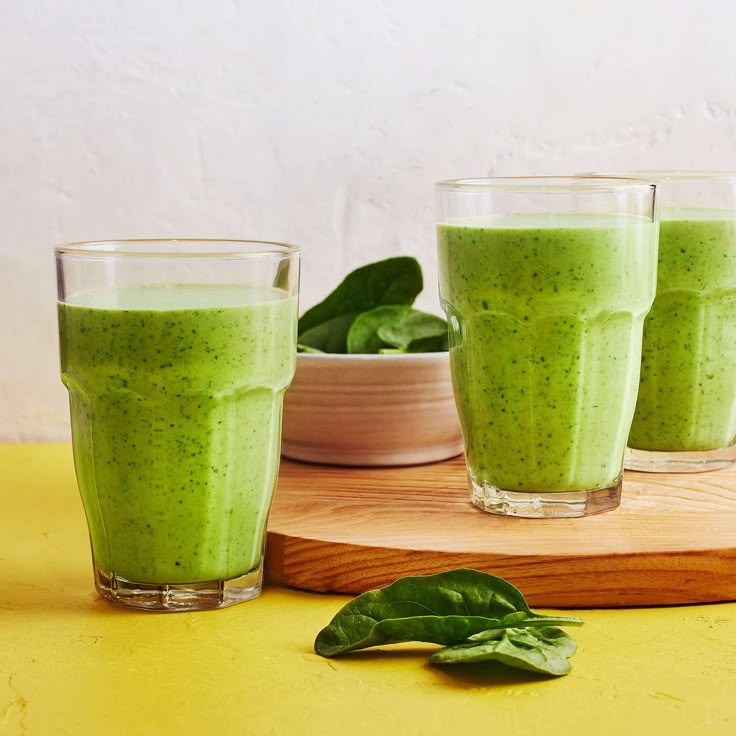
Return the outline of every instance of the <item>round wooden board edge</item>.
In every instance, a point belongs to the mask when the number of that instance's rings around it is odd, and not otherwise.
[[[514,556],[458,552],[438,553],[425,550],[411,550],[341,542],[329,542],[268,531],[264,574],[268,582],[315,592],[357,594],[387,585],[402,576],[431,574],[460,567],[470,567],[505,578],[521,589],[531,606],[566,608],[602,608],[710,603],[736,600],[736,549],[657,553],[618,554],[594,557],[569,555],[549,556]]]

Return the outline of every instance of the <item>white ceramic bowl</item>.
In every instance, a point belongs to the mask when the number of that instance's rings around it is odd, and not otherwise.
[[[356,466],[383,466],[421,464],[446,459],[460,454],[463,449],[461,430],[453,396],[448,352],[386,355],[298,354],[295,378],[285,395],[282,442],[282,455],[294,459],[312,462]]]

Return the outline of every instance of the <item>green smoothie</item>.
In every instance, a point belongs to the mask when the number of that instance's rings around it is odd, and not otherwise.
[[[657,294],[652,310],[645,321],[641,379],[638,401],[628,446],[637,449],[663,451],[702,451],[728,447],[736,441],[736,212],[689,212],[687,219],[663,219],[660,228]]]
[[[59,309],[62,378],[69,390],[76,471],[89,526],[95,564],[103,574],[139,583],[190,583],[235,578],[256,569],[261,562],[267,516],[278,471],[282,396],[293,375],[295,364],[296,304],[283,290],[201,285],[106,290],[72,295]]]
[[[475,484],[515,491],[569,491],[602,489],[613,485],[618,479],[635,404],[639,374],[643,320],[655,296],[656,224],[626,220],[596,220],[580,216],[535,221],[510,218],[486,223],[466,221],[438,226],[440,292],[450,325],[450,355],[457,403],[464,432],[468,468]]]

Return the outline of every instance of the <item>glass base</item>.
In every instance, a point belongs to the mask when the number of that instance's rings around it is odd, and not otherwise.
[[[499,515],[529,518],[569,518],[582,517],[601,513],[615,509],[620,505],[622,482],[621,477],[610,487],[588,491],[558,492],[510,491],[493,486],[477,484],[469,475],[470,499],[475,506],[487,512]]]
[[[716,470],[730,467],[736,463],[736,444],[729,447],[707,451],[673,452],[667,451],[651,451],[627,448],[624,463],[626,469],[649,472],[691,473]]]
[[[180,612],[208,610],[227,607],[255,598],[262,592],[262,565],[257,569],[245,575],[230,579],[223,579],[192,583],[160,584],[140,583],[105,573],[95,567],[95,587],[102,597],[117,606],[142,610],[164,612]]]

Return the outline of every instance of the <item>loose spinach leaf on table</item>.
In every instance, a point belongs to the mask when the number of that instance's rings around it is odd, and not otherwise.
[[[558,628],[552,626],[540,628],[510,628],[494,630],[472,637],[470,642],[444,648],[431,655],[430,660],[431,664],[456,664],[489,661],[494,660],[515,668],[546,674],[560,676],[568,673],[572,669],[567,659],[574,654],[577,647],[574,639]]]
[[[581,625],[582,620],[572,617],[549,617],[532,612],[519,590],[503,579],[473,569],[457,569],[433,575],[403,578],[384,588],[364,593],[342,608],[327,627],[318,634],[315,643],[315,651],[322,656],[329,657],[372,646],[409,641],[418,641],[449,645],[464,643],[473,635],[496,629],[519,628],[540,628],[558,625]]]
[[[411,305],[423,287],[421,267],[414,257],[400,256],[364,266],[353,271],[321,302],[305,312],[299,320],[298,330],[300,337],[309,330],[329,320],[349,314],[355,315],[381,305]]]
[[[447,324],[444,319],[406,306],[387,305],[374,308],[357,316],[349,329],[347,336],[347,353],[376,353],[386,349],[395,352],[419,352],[442,351],[447,349]]]

